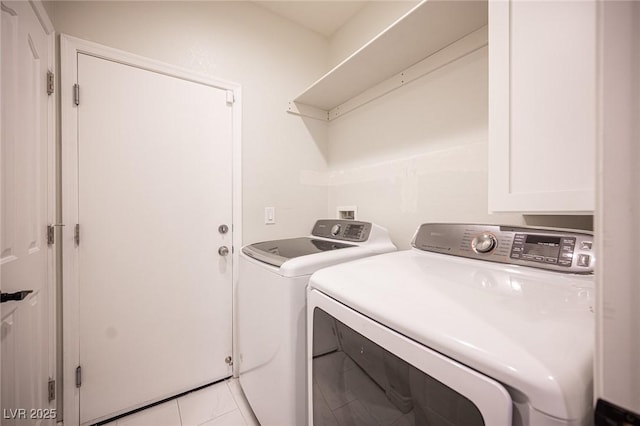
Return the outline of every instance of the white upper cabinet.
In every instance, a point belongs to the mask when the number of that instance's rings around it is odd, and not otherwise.
[[[547,1],[491,0],[489,4],[489,210],[530,213],[592,213],[595,205],[596,74],[596,1]]]

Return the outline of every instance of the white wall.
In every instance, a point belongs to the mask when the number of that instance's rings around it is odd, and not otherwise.
[[[407,248],[418,225],[427,222],[455,222],[538,225],[592,229],[592,217],[562,217],[524,216],[517,214],[489,214],[487,204],[487,128],[488,122],[487,77],[488,67],[487,48],[485,47],[331,122],[329,126],[329,215],[335,217],[337,206],[357,205],[359,219],[375,222],[387,228],[398,248]]]
[[[329,63],[330,67],[337,65],[385,29],[415,6],[419,2],[417,0],[407,1],[401,0],[399,1],[372,1],[367,4],[353,17],[333,34],[330,40],[329,53]]]
[[[330,123],[297,117],[284,112],[288,101],[323,74],[413,7],[414,1],[370,2],[329,40],[249,2],[141,2],[57,1],[47,5],[57,31],[241,83],[243,87],[243,212],[244,242],[307,234],[313,221],[319,217],[335,217],[335,206],[357,205],[359,218],[377,222],[389,228],[395,242],[405,248],[418,224],[428,221],[460,221],[570,227],[592,229],[592,217],[553,216],[489,215],[487,209],[487,62],[486,49],[468,56]],[[276,206],[277,225],[263,225],[264,206]]]
[[[600,399],[640,415],[640,369],[637,362],[640,357],[640,288],[638,284],[640,251],[638,244],[640,233],[638,218],[640,211],[640,192],[637,185],[640,180],[640,53],[640,2],[603,2],[599,9],[599,73],[600,77],[598,159],[596,229],[601,238],[597,243],[596,250],[599,255],[596,271],[596,342],[594,378],[596,400]]]
[[[243,238],[245,243],[254,241],[308,233],[315,219],[326,214],[327,188],[319,186],[308,187],[299,182],[299,169],[326,170],[326,127],[324,123],[302,120],[285,112],[288,100],[302,90],[327,69],[328,41],[314,32],[302,28],[250,2],[147,2],[57,1],[46,5],[53,21],[56,31],[141,55],[242,84],[243,96]],[[264,225],[264,206],[276,206],[277,225]]]

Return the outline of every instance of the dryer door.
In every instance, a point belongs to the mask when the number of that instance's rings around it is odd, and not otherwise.
[[[508,393],[501,384],[415,342],[356,312],[316,290],[309,290],[308,295],[308,362],[309,424],[316,426],[343,424],[398,424],[409,425],[510,426],[512,422],[512,402]],[[319,330],[318,324],[326,324],[327,315],[334,321],[336,351],[315,357],[314,336]]]

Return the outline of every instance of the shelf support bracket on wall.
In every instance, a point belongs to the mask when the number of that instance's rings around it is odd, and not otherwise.
[[[289,101],[289,106],[287,110],[288,113],[301,116],[306,117],[317,119],[323,121],[329,121],[329,112],[325,110],[316,107],[294,102],[296,101]]]

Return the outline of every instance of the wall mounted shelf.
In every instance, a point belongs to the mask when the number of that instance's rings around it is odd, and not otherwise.
[[[395,88],[394,86],[405,84],[403,73],[450,45],[487,25],[487,1],[458,1],[424,0],[414,8],[314,83],[289,103],[288,112],[295,114],[326,120],[331,120]],[[348,102],[357,98],[358,102]]]

